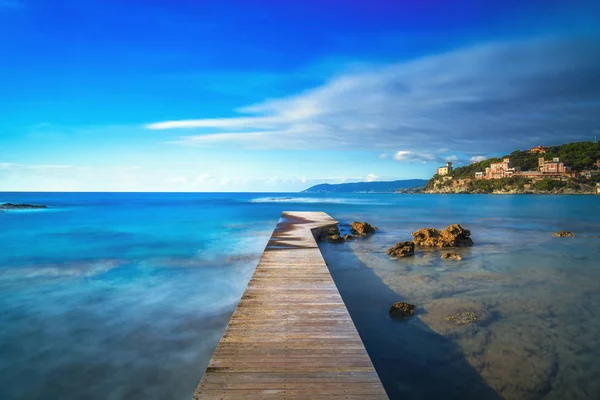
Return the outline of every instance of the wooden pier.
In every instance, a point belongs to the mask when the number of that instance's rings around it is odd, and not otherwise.
[[[323,212],[284,212],[234,313],[213,355],[193,399],[388,399],[378,376],[318,248],[313,232],[335,225],[336,221]]]

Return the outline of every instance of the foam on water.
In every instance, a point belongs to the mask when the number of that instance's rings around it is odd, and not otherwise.
[[[277,197],[261,197],[250,199],[249,202],[254,203],[279,203],[302,204],[340,204],[363,205],[379,206],[386,205],[391,205],[392,203],[387,202],[373,201],[373,199],[354,197]]]

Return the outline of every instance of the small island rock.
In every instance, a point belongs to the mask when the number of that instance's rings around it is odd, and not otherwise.
[[[399,242],[391,248],[387,250],[386,254],[396,257],[405,257],[414,255],[415,245],[413,242]]]
[[[414,243],[421,246],[444,247],[460,247],[473,246],[473,242],[471,238],[471,232],[463,228],[457,224],[452,224],[444,230],[440,230],[432,228],[424,228],[412,233],[414,239]]]
[[[452,253],[445,253],[440,257],[443,259],[460,260],[462,260],[462,256],[458,255],[460,254]]]
[[[398,302],[394,304],[393,304],[390,309],[389,311],[389,315],[393,317],[406,317],[414,315],[415,306],[414,305],[403,302]]]
[[[563,230],[553,233],[551,233],[551,236],[556,237],[575,237],[575,234],[569,231]]]
[[[48,207],[44,205],[19,204],[9,203],[0,203],[0,210],[14,210],[35,209],[44,209]]]
[[[362,235],[374,234],[377,228],[373,226],[366,222],[362,222],[354,221],[352,224],[352,229],[351,229],[353,234]]]

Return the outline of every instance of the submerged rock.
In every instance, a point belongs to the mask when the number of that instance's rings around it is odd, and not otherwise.
[[[0,210],[13,210],[34,209],[44,209],[48,207],[44,205],[19,204],[9,203],[3,203],[5,204],[0,204]]]
[[[480,317],[478,313],[474,311],[464,311],[448,316],[445,318],[447,321],[455,323],[461,325],[474,323],[480,320]]]
[[[461,260],[462,260],[462,256],[461,256],[458,254],[448,252],[450,253],[444,253],[441,257],[441,259]]]
[[[556,237],[575,237],[575,234],[569,231],[563,230],[553,233],[551,233],[551,236]]]
[[[471,232],[463,228],[457,224],[452,224],[444,230],[440,230],[433,228],[424,228],[412,233],[414,239],[414,243],[421,246],[444,247],[461,247],[472,246],[474,241],[470,238]]]
[[[394,304],[393,304],[390,309],[389,311],[389,315],[393,317],[406,317],[414,315],[415,306],[414,305],[403,302],[398,302]]]
[[[399,242],[391,248],[386,251],[387,254],[396,257],[405,257],[414,255],[415,245],[413,242]]]
[[[337,234],[335,234],[330,236],[329,236],[325,239],[329,242],[336,243],[340,243],[345,241],[344,238]]]
[[[366,222],[361,222],[355,221],[352,223],[352,227],[351,229],[353,234],[362,235],[374,234],[377,228],[373,226]]]

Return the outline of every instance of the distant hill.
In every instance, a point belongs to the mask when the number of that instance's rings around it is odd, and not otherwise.
[[[412,179],[408,180],[402,180],[382,182],[361,182],[337,184],[321,184],[313,186],[301,192],[304,193],[353,193],[376,192],[380,193],[385,192],[395,192],[396,190],[403,189],[420,188],[425,186],[428,181],[423,179]]]

